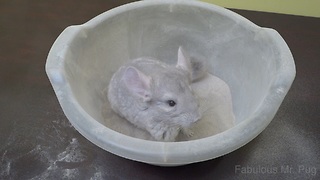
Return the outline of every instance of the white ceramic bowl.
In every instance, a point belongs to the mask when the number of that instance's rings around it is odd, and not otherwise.
[[[47,58],[46,71],[65,114],[74,127],[87,139],[98,146],[114,154],[130,159],[157,165],[172,166],[193,163],[215,158],[230,152],[244,145],[254,138],[270,123],[289,89],[295,77],[295,67],[292,55],[286,43],[274,29],[262,28],[237,14],[223,8],[213,5],[196,1],[190,1],[154,0],[131,3],[106,12],[81,25],[71,26],[64,30],[54,43]],[[236,125],[232,128],[213,136],[197,140],[181,142],[157,142],[133,138],[114,131],[102,124],[104,120],[101,114],[101,108],[106,100],[102,93],[107,87],[112,74],[123,64],[132,59],[143,56],[150,56],[160,59],[176,59],[176,51],[181,44],[189,52],[199,55],[208,59],[210,66],[210,72],[227,82],[230,87],[233,100],[233,107],[236,120]]]

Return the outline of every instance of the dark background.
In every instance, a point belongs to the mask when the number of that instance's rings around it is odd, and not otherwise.
[[[320,173],[320,39],[320,19],[316,18],[238,10],[233,10],[260,26],[276,29],[283,37],[292,51],[296,63],[297,75],[293,85],[272,122],[258,137],[243,147],[229,154],[209,161],[178,167],[169,168],[159,167],[124,159],[102,150],[81,136],[69,123],[62,111],[44,70],[47,55],[55,39],[67,26],[84,23],[104,11],[128,2],[124,0],[93,0],[89,1],[81,0],[1,0],[0,5],[0,179],[133,179],[282,179],[320,179]]]

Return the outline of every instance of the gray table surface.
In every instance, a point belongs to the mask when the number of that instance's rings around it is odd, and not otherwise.
[[[271,124],[255,139],[240,149],[221,157],[209,161],[171,168],[159,167],[124,159],[107,152],[94,145],[79,134],[71,125],[64,115],[62,111],[44,70],[47,54],[56,37],[68,26],[74,24],[82,24],[97,15],[107,10],[128,2],[124,0],[117,1],[113,0],[71,0],[67,1],[59,0],[38,1],[34,0],[5,0],[0,2],[0,179],[172,179],[320,179],[320,65],[320,19],[316,18],[237,10],[233,10],[244,16],[255,23],[261,26],[274,28],[281,34],[288,44],[294,56],[297,70],[297,75],[292,87]]]

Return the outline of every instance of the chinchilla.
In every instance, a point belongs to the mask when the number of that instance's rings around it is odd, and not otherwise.
[[[169,65],[157,60],[150,58],[139,58],[119,68],[113,76],[109,84],[108,91],[108,99],[113,110],[121,116],[136,126],[149,132],[154,139],[158,141],[175,141],[176,138],[180,131],[189,135],[193,134],[187,130],[191,125],[200,119],[201,115],[199,111],[199,103],[192,90],[190,84],[194,81],[201,79],[206,73],[207,69],[204,61],[200,61],[195,59],[191,59],[181,47],[179,47],[178,54],[178,59],[175,66]]]

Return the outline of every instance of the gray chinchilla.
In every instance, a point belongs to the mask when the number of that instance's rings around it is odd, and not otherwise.
[[[178,58],[176,66],[171,66],[159,61],[148,58],[139,58],[120,68],[113,76],[110,82],[108,92],[108,99],[113,110],[120,115],[136,126],[147,131],[158,141],[174,141],[181,129],[185,133],[190,133],[187,128],[200,119],[199,106],[198,100],[194,95],[190,85],[191,82],[199,79],[206,74],[206,66],[203,61],[195,60],[191,60],[180,46],[178,53]]]

